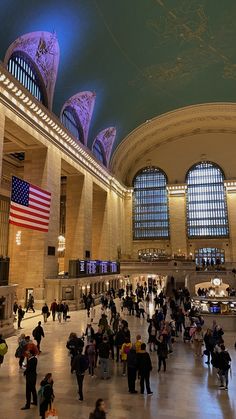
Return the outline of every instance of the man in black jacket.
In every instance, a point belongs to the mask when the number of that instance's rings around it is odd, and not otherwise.
[[[82,354],[82,348],[80,347],[78,351],[78,355],[74,358],[71,371],[73,372],[75,369],[76,373],[77,381],[78,385],[79,401],[83,401],[83,384],[85,372],[88,368],[89,364],[88,359],[85,355]]]
[[[99,346],[98,351],[99,349],[99,354],[101,369],[101,377],[102,379],[109,378],[109,363],[110,345],[107,336],[105,335],[102,342]]]
[[[152,365],[151,360],[149,355],[146,351],[146,344],[142,342],[140,351],[137,355],[138,372],[140,379],[140,389],[141,394],[144,394],[144,383],[145,381],[147,393],[148,395],[152,395],[153,393],[150,388],[150,372],[152,369]]]
[[[218,361],[219,373],[221,385],[220,384],[220,389],[228,390],[228,374],[230,367],[231,358],[224,345],[222,344],[220,345],[221,351],[218,357]],[[224,383],[224,378],[225,380],[225,386]]]
[[[37,406],[37,399],[36,384],[37,374],[36,370],[37,366],[37,359],[31,351],[29,351],[28,356],[27,367],[24,373],[24,374],[26,378],[26,402],[25,406],[20,410],[23,410],[30,409],[31,401],[31,394],[32,392],[33,400],[32,404]]]
[[[119,326],[119,329],[117,333],[115,338],[116,354],[116,362],[119,362],[120,352],[122,346],[125,341],[125,336],[123,331],[122,326]]]
[[[41,352],[40,347],[40,345],[42,337],[44,338],[45,334],[44,336],[44,331],[41,325],[41,320],[40,322],[39,320],[38,325],[33,331],[32,334],[37,343],[37,347],[39,351],[40,352]]]

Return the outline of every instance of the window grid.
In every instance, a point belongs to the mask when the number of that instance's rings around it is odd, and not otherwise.
[[[188,237],[228,237],[229,233],[225,188],[224,183],[224,176],[222,170],[216,165],[210,162],[202,162],[195,165],[187,174],[187,217]]]
[[[152,167],[148,167],[139,172],[134,179],[133,184],[134,189],[133,200],[133,238],[137,240],[140,239],[165,239],[169,238],[169,225],[168,202],[168,198],[166,186],[167,182],[166,175],[160,169]]]
[[[30,59],[21,53],[14,53],[10,58],[8,62],[8,71],[28,90],[37,100],[45,105],[44,95],[43,94],[40,80]]]
[[[101,146],[98,141],[95,141],[94,145],[93,146],[93,151],[92,149],[94,156],[95,154],[95,157],[105,165],[105,161],[104,154],[102,150]]]
[[[61,119],[62,123],[71,133],[75,138],[82,142],[83,142],[82,137],[81,128],[79,122],[78,122],[76,117],[74,114],[73,109],[69,108],[71,107],[66,107],[63,111]]]

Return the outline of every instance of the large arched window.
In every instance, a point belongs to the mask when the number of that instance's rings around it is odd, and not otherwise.
[[[83,143],[84,143],[83,130],[78,117],[75,110],[72,107],[68,106],[63,110],[61,117],[61,121],[64,126],[68,129],[74,137]]]
[[[168,204],[168,198],[166,186],[167,182],[167,178],[164,172],[158,168],[154,167],[146,167],[137,173],[133,181],[134,194],[133,195],[133,238],[137,240],[142,239],[165,239],[169,237],[169,227]]]
[[[225,237],[229,235],[228,220],[226,200],[224,181],[224,176],[223,172],[219,166],[210,162],[200,162],[195,165],[188,171],[186,179],[187,185],[187,217],[188,237]]]
[[[106,165],[106,161],[105,154],[101,145],[99,141],[95,141],[92,148],[93,153],[95,157],[105,165]]]
[[[34,96],[37,100],[47,106],[47,97],[42,78],[40,74],[32,60],[25,53],[21,52],[14,52],[9,59],[7,67],[9,72]]]

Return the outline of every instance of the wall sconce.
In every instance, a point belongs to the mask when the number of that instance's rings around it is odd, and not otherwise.
[[[20,246],[21,244],[21,231],[17,231],[16,234],[16,240],[15,238],[16,242],[16,245]]]

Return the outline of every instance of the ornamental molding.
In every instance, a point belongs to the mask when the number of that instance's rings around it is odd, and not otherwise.
[[[130,188],[125,186],[111,174],[111,172],[98,162],[94,157],[91,151],[86,147],[74,139],[74,138],[65,128],[58,118],[34,98],[35,97],[9,73],[3,64],[0,63],[0,103],[11,111],[24,122],[42,136],[45,144],[49,147],[51,144],[56,147],[66,155],[71,160],[71,164],[75,163],[90,173],[102,183],[106,187],[117,193],[120,197],[125,198],[129,193]]]
[[[88,134],[91,121],[93,113],[94,106],[95,104],[96,94],[97,93],[88,91],[83,91],[85,92],[80,92],[76,94],[67,100],[63,106],[62,110],[61,111],[61,117],[65,108],[68,106],[72,107],[75,111],[78,117],[83,130],[83,140],[85,145],[87,146]]]
[[[11,56],[14,52],[23,52],[30,57],[36,66],[44,82],[45,88],[47,93],[48,105],[49,109],[52,109],[52,105],[55,86],[57,75],[59,60],[59,46],[56,35],[55,33],[46,32],[42,31],[38,31],[22,35],[13,42],[9,47],[7,51],[5,56],[4,63],[6,66]]]
[[[120,143],[112,157],[110,167],[114,174],[120,179],[125,180],[130,169],[141,160],[145,154],[165,144],[202,133],[223,133],[236,134],[236,104],[232,103],[209,103],[190,106],[169,112],[165,114],[146,121],[146,122],[134,130]]]

